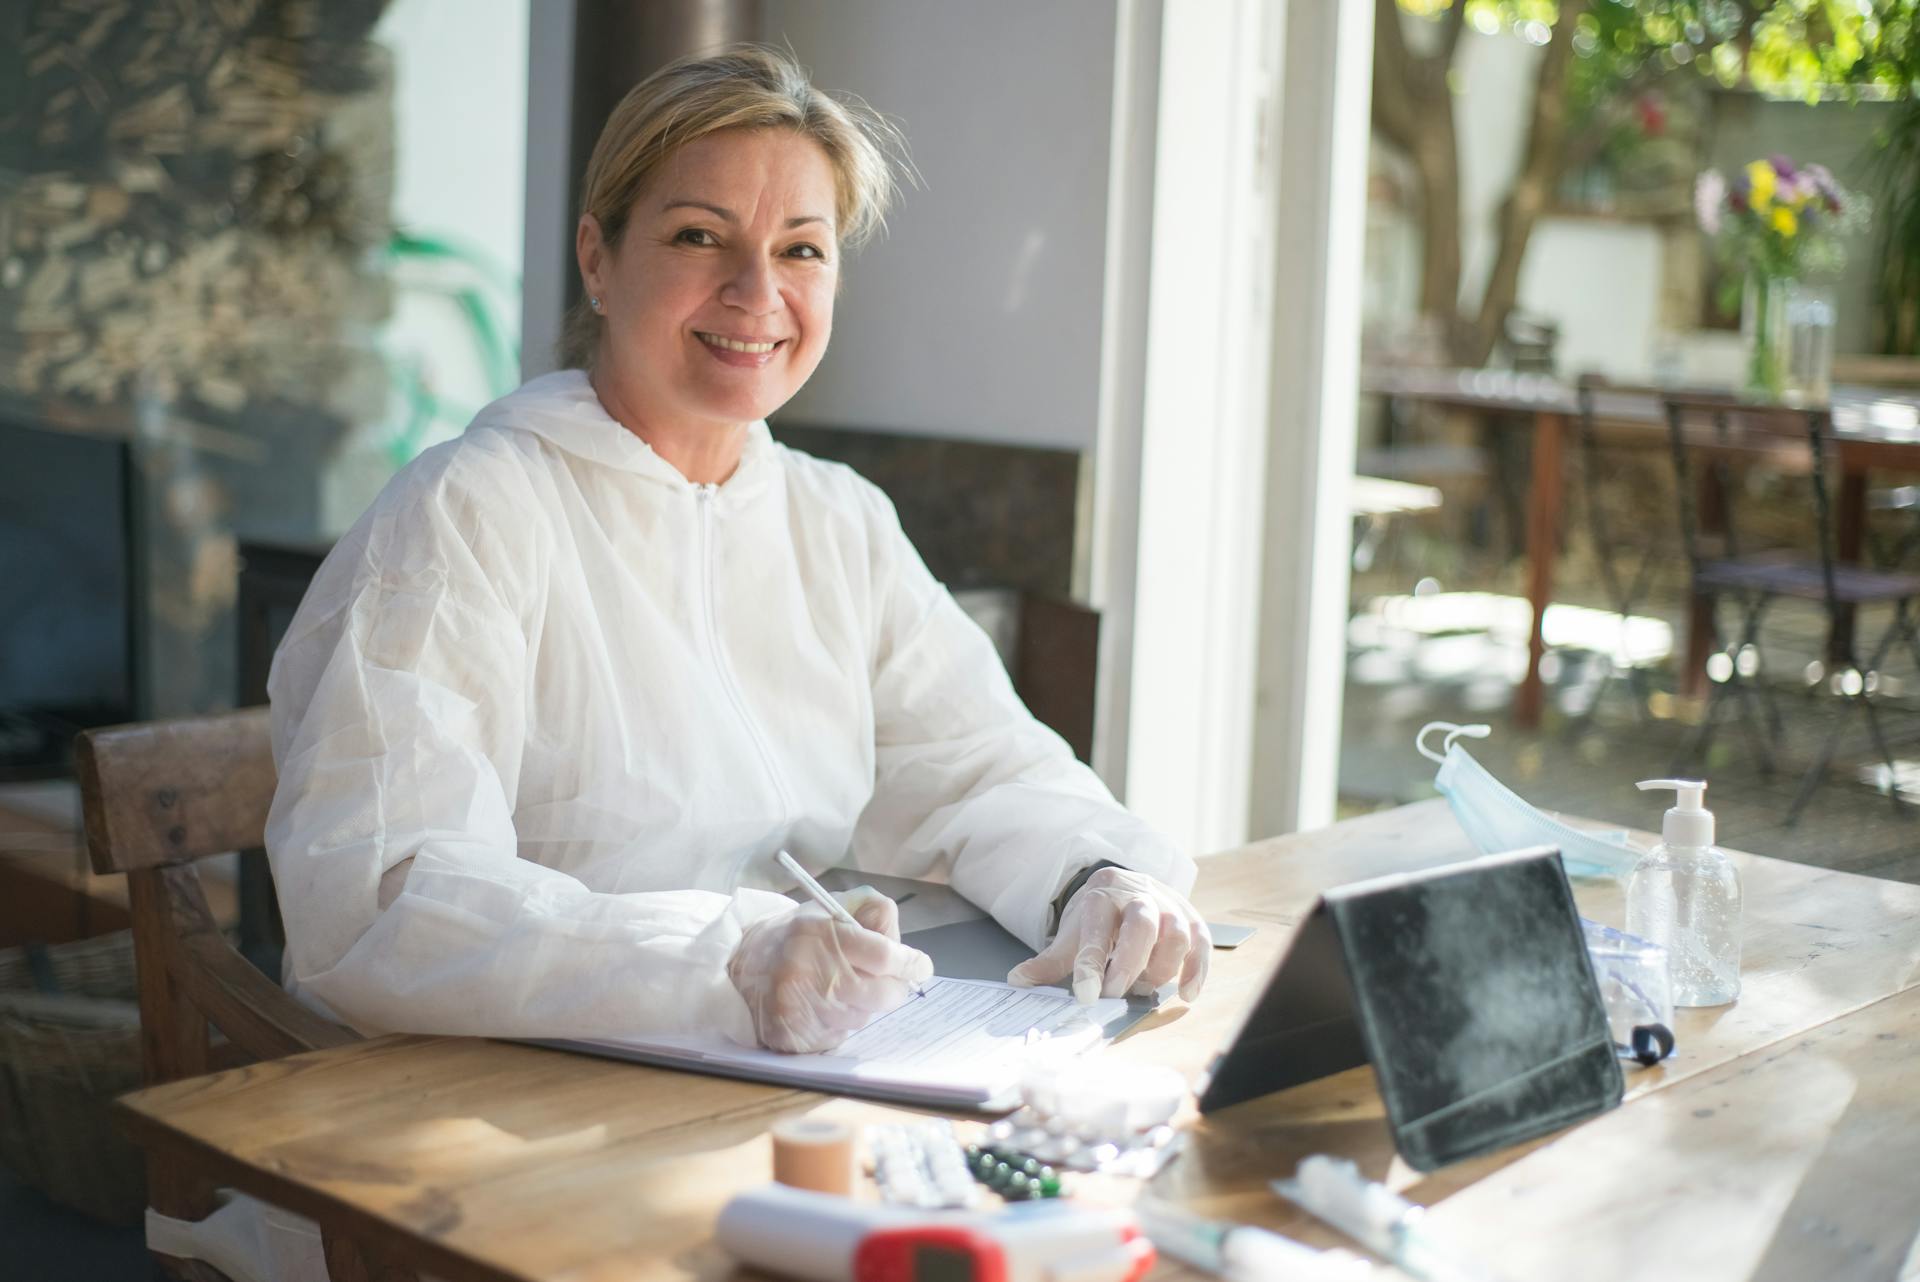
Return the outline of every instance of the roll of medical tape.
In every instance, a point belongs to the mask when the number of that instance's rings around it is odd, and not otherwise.
[[[845,1196],[853,1192],[855,1161],[855,1130],[848,1125],[820,1119],[802,1118],[779,1123],[771,1131],[773,1147],[773,1177],[777,1182],[796,1188]]]

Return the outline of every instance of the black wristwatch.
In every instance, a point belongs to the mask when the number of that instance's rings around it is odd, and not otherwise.
[[[1057,933],[1061,919],[1068,903],[1094,873],[1107,867],[1122,868],[1125,866],[1110,860],[1102,860],[1077,872],[1052,902],[1047,936],[1051,937]]]

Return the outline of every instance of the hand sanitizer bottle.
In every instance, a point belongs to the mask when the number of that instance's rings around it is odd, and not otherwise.
[[[1668,949],[1673,1004],[1677,1006],[1713,1006],[1735,1001],[1740,989],[1741,893],[1737,868],[1723,851],[1713,846],[1714,819],[1702,804],[1705,782],[1665,779],[1639,782],[1639,789],[1676,789],[1678,804],[1664,813],[1661,844],[1643,856],[1632,871],[1627,888],[1627,931]]]

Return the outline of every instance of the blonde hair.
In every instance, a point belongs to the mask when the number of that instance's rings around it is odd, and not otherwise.
[[[608,247],[617,247],[635,200],[665,163],[684,146],[708,134],[727,129],[787,128],[821,146],[835,175],[838,237],[843,246],[858,246],[884,225],[884,216],[896,193],[896,163],[905,164],[904,142],[898,129],[855,98],[837,99],[814,88],[802,67],[788,54],[762,46],[737,44],[714,55],[685,57],[658,70],[630,90],[612,112],[595,145],[582,183],[581,212],[595,216]],[[569,311],[557,353],[564,367],[590,367],[601,332],[601,318],[582,300]]]

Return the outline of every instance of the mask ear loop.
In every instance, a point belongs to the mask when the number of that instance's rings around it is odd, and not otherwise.
[[[1436,763],[1443,763],[1447,752],[1453,747],[1456,740],[1461,737],[1486,738],[1491,735],[1491,726],[1483,724],[1463,725],[1436,720],[1423,726],[1416,736],[1416,750],[1426,758]],[[1443,730],[1448,732],[1438,753],[1425,745],[1426,736],[1437,730]]]

